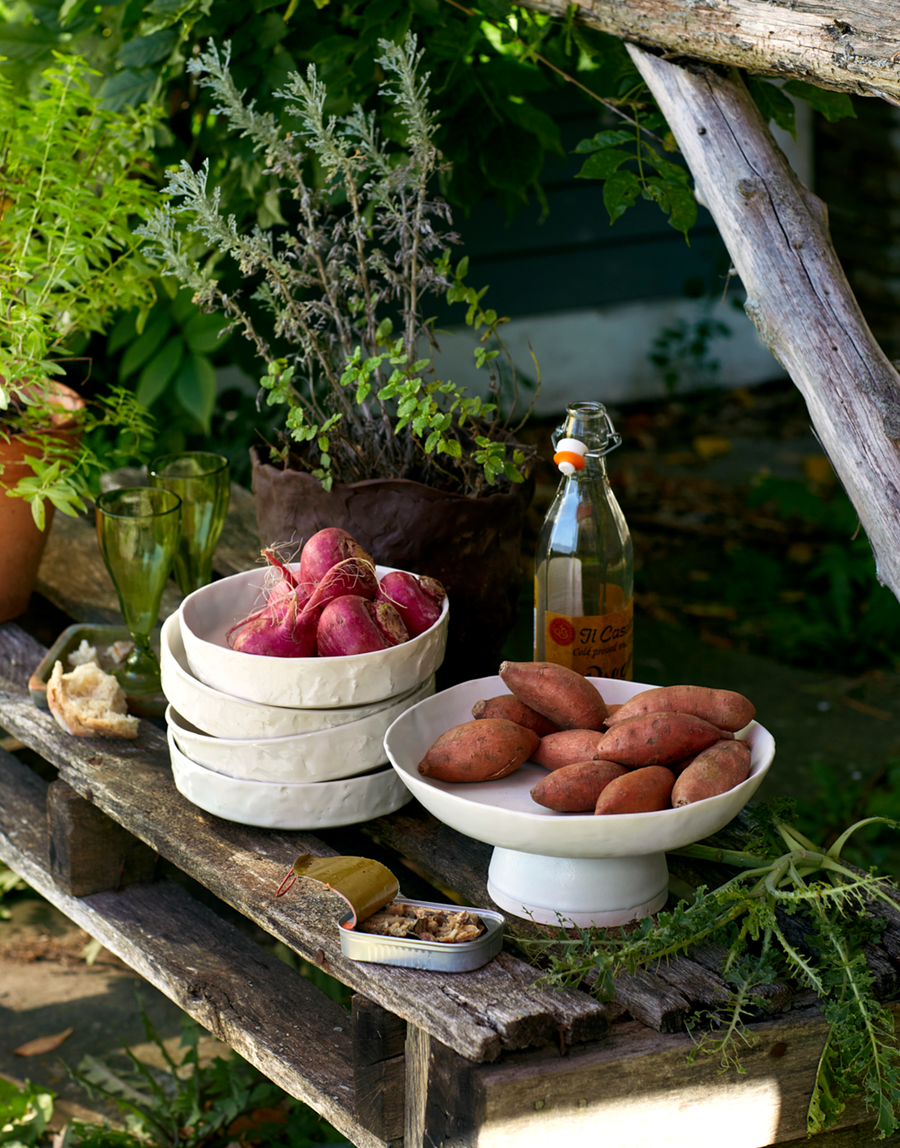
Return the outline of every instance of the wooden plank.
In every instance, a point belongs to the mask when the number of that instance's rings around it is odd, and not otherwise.
[[[158,855],[59,779],[50,784],[47,794],[47,820],[49,832],[49,862],[51,875],[62,890],[75,898],[106,890],[116,890],[153,878]]]
[[[105,892],[78,899],[63,891],[50,876],[46,832],[42,832],[46,784],[9,754],[0,752],[0,781],[5,800],[0,804],[0,857],[32,887],[213,1033],[231,1046],[290,1094],[303,1100],[361,1148],[385,1148],[385,1141],[361,1128],[353,1117],[351,1018],[348,1013],[300,975],[171,882],[136,885],[119,892]]]
[[[385,847],[393,849],[472,905],[497,908],[488,895],[486,876],[493,847],[469,838],[444,825],[416,804],[386,818],[375,819],[361,827],[361,832]],[[724,981],[713,971],[684,957],[657,971],[645,970],[632,974],[623,973],[616,980],[616,1009],[625,1009],[637,1020],[660,1032],[684,1032],[686,1018],[696,1011],[712,1008],[726,993]],[[553,935],[553,930],[528,921],[515,919],[507,922],[510,935],[524,937]]]
[[[337,924],[346,907],[341,898],[313,882],[298,880],[287,896],[274,895],[296,857],[304,852],[319,856],[334,854],[321,839],[304,833],[259,830],[217,819],[188,802],[175,789],[164,735],[152,724],[142,720],[138,738],[132,742],[73,738],[61,731],[50,715],[36,709],[25,691],[0,690],[2,725],[59,768],[60,775],[73,789],[160,854],[308,960],[327,962],[328,971],[343,983],[431,1033],[455,1050],[476,1060],[494,1060],[502,1050],[558,1042],[561,1025],[567,1043],[598,1039],[608,1028],[604,1007],[580,991],[559,992],[538,987],[536,970],[508,954],[469,974],[450,974],[392,968],[350,960],[342,955]],[[0,657],[6,636],[0,628]]]
[[[694,1047],[689,1036],[653,1034],[633,1022],[614,1025],[610,1038],[602,1044],[558,1058],[547,1053],[511,1054],[499,1064],[483,1066],[471,1078],[473,1093],[469,1105],[481,1115],[477,1129],[469,1139],[460,1139],[460,1148],[518,1148],[522,1143],[565,1144],[567,1148],[595,1148],[599,1136],[604,1148],[684,1148],[728,1143],[729,1148],[759,1148],[805,1138],[806,1114],[818,1056],[824,1043],[826,1027],[815,1007],[750,1028],[756,1043],[741,1054],[743,1074],[730,1067],[720,1072],[717,1058],[701,1056],[692,1065],[688,1058]],[[867,1118],[862,1100],[854,1100],[841,1117],[837,1127],[856,1127]]]
[[[757,72],[799,79],[833,89],[887,98],[892,102],[900,98],[900,70],[895,62],[900,45],[894,0],[856,0],[851,6],[828,0],[718,0],[627,0],[580,0],[577,17],[586,24],[627,41],[660,49],[669,57],[692,57]],[[522,0],[524,5],[565,19],[569,6],[567,0]]]
[[[405,1089],[405,1048],[407,1023],[361,995],[356,993],[352,1002],[355,1118],[366,1128],[385,1140],[402,1138],[404,1133]]]
[[[425,1148],[425,1110],[429,1080],[429,1056],[431,1040],[428,1034],[415,1026],[410,1026],[407,1033],[406,1046],[406,1080],[405,1087],[407,1099],[405,1113],[403,1148]]]
[[[806,1137],[782,1143],[779,1148],[817,1148],[872,1148],[876,1144],[881,1148],[896,1148],[900,1143],[900,1131],[883,1139],[876,1139],[874,1120],[851,1128],[830,1132],[822,1133],[810,1140]]]

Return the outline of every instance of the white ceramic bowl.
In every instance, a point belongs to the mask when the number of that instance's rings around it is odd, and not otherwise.
[[[162,628],[160,654],[162,686],[165,697],[181,716],[201,731],[216,737],[240,739],[263,739],[290,736],[339,727],[344,724],[357,722],[380,712],[416,691],[366,705],[312,709],[269,706],[237,698],[208,686],[194,677],[189,668],[181,635],[180,616],[176,613],[167,618]]]
[[[306,708],[363,705],[405,694],[429,678],[442,663],[446,647],[449,602],[445,597],[440,618],[429,630],[402,644],[385,650],[343,657],[283,658],[246,654],[228,648],[225,635],[231,626],[261,606],[267,571],[261,568],[224,578],[194,591],[180,604],[181,634],[189,667],[194,677],[225,694],[271,706]],[[379,579],[393,568],[376,566]]]
[[[383,742],[386,730],[404,709],[434,693],[435,681],[433,674],[426,682],[368,717],[333,728],[280,737],[239,739],[211,736],[199,730],[171,705],[166,709],[166,719],[178,747],[195,762],[230,777],[269,782],[309,782],[333,780],[357,775],[388,762]]]
[[[754,720],[739,734],[751,745],[751,773],[747,780],[726,793],[683,807],[657,812],[609,816],[555,812],[535,804],[529,791],[548,771],[529,763],[501,780],[482,783],[451,784],[420,776],[416,766],[432,743],[450,727],[472,720],[471,709],[475,701],[510,692],[500,677],[487,677],[462,683],[420,702],[400,715],[386,733],[385,746],[394,768],[420,803],[441,821],[468,836],[504,849],[550,857],[573,858],[627,857],[661,853],[693,843],[723,828],[751,798],[771,765],[776,747],[772,735]],[[621,703],[650,685],[609,679],[589,679],[610,703]]]
[[[170,728],[168,737],[171,763],[176,787],[187,800],[207,812],[226,820],[256,827],[286,830],[313,830],[350,825],[388,814],[400,808],[410,800],[410,794],[390,765],[358,777],[314,783],[274,783],[227,777],[194,762],[178,749]]]

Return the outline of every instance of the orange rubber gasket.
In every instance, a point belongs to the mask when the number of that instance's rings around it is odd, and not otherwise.
[[[575,452],[567,451],[562,451],[554,454],[553,459],[554,463],[558,465],[563,462],[568,462],[577,470],[584,469],[585,464],[583,456]]]

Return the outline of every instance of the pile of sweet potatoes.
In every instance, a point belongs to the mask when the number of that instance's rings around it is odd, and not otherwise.
[[[755,717],[755,707],[738,692],[688,685],[651,688],[637,694],[620,706],[608,706],[596,686],[573,670],[551,663],[503,662],[498,673],[511,693],[476,702],[472,720],[449,729],[431,746],[417,767],[422,775],[449,782],[481,782],[505,777],[529,760],[549,771],[531,791],[534,802],[556,811],[605,815],[657,811],[684,806],[728,791],[749,776],[752,754],[747,742],[734,736]]]

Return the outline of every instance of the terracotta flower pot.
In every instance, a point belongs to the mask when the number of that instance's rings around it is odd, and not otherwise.
[[[53,519],[55,507],[45,502],[45,528],[39,531],[33,518],[30,504],[21,498],[10,496],[7,491],[21,479],[33,473],[26,460],[29,455],[39,454],[40,450],[33,435],[12,435],[8,443],[0,439],[0,584],[0,623],[21,615],[28,605]],[[74,446],[78,437],[74,422],[63,415],[55,415],[52,422],[55,432],[71,440]],[[70,411],[82,409],[85,401],[75,392],[57,383],[60,404]]]
[[[372,480],[343,485],[336,483],[329,493],[316,479],[296,470],[284,470],[266,462],[256,447],[252,449],[252,480],[261,544],[299,544],[326,526],[341,526],[369,551],[377,563],[435,577],[443,584],[451,601],[447,653],[438,677],[438,688],[497,672],[501,649],[514,624],[523,571],[521,564],[521,539],[524,517],[534,491],[533,478],[507,492],[474,499],[442,492],[408,480]]]

